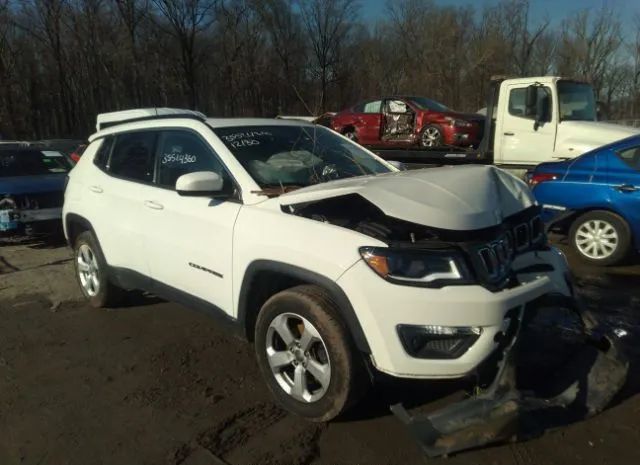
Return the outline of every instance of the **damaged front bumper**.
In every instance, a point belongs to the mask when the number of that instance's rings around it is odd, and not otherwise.
[[[596,323],[592,315],[587,312],[580,312],[573,306],[563,308],[578,316],[582,324],[581,335],[576,334],[580,347],[553,375],[540,377],[547,381],[542,392],[521,387],[520,379],[523,370],[531,367],[521,364],[527,350],[536,351],[545,346],[539,342],[533,344],[526,334],[535,314],[541,307],[525,309],[511,329],[512,334],[506,334],[502,346],[493,360],[495,375],[492,382],[479,394],[426,415],[413,416],[400,404],[392,406],[391,410],[408,428],[428,457],[442,456],[499,442],[529,439],[540,435],[548,430],[593,416],[605,409],[625,383],[628,370],[628,362],[622,351],[620,338]]]

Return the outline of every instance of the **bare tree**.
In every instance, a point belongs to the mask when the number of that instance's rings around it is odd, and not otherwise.
[[[592,16],[588,10],[581,11],[574,18],[564,21],[562,27],[562,42],[559,54],[559,71],[564,74],[572,75],[589,80],[593,85],[598,99],[606,84],[606,77],[608,68],[622,44],[620,23],[616,17],[613,10],[604,7]]]
[[[114,0],[120,18],[126,30],[127,34],[131,65],[130,89],[132,102],[137,105],[142,104],[142,83],[140,77],[140,62],[138,50],[138,35],[141,24],[147,17],[149,13],[149,0]]]
[[[302,15],[302,19],[311,49],[311,56],[310,71],[319,81],[320,87],[319,108],[320,112],[326,111],[329,85],[336,82],[343,50],[357,12],[355,0],[300,0],[300,8]]]
[[[484,5],[455,6],[434,0],[390,0],[380,19],[360,18],[357,0],[113,0],[0,0],[0,134],[18,138],[84,136],[91,130],[96,113],[139,106],[196,107],[216,115],[249,115],[272,116],[276,113],[317,113],[326,109],[337,110],[360,99],[398,93],[425,95],[459,110],[474,111],[483,106],[490,76],[558,73],[590,80],[613,117],[640,118],[640,16],[635,29],[621,29],[619,12],[609,9],[581,12],[556,25],[546,20],[532,21],[535,3],[528,0],[502,0]]]
[[[213,22],[212,14],[215,4],[215,0],[153,0],[153,2],[169,24],[168,31],[179,43],[184,78],[188,91],[188,100],[191,108],[197,108],[199,103],[198,94],[198,59],[199,55],[197,40],[200,34],[207,30]]]

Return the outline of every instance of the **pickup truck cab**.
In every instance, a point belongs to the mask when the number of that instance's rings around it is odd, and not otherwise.
[[[65,234],[73,250],[77,281],[88,301],[96,307],[115,305],[126,289],[142,289],[211,315],[254,344],[259,367],[275,399],[286,409],[316,422],[332,419],[358,400],[376,371],[400,378],[442,379],[464,377],[474,373],[489,356],[509,347],[526,308],[548,295],[572,297],[566,261],[560,252],[547,245],[537,205],[525,183],[492,166],[469,166],[403,172],[345,137],[325,127],[294,120],[248,119],[212,119],[195,112],[166,109],[143,109],[99,116],[98,130],[75,168],[69,174],[63,213]]]
[[[587,83],[556,76],[504,79],[499,84],[498,95],[493,114],[495,129],[493,141],[493,160],[496,165],[519,166],[534,166],[542,162],[576,157],[590,150],[639,133],[639,129],[601,122],[597,121],[596,103],[592,87]]]

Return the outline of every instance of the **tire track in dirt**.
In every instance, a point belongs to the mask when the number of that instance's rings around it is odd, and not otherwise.
[[[325,426],[309,423],[288,414],[271,403],[261,402],[230,416],[208,429],[202,432],[192,441],[179,447],[170,458],[170,464],[179,465],[190,462],[190,457],[203,449],[233,465],[253,465],[257,463],[264,465],[308,465],[318,456],[318,440]]]

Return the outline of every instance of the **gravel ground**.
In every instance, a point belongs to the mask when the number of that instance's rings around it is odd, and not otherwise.
[[[223,333],[207,317],[155,298],[138,296],[129,300],[127,307],[111,310],[94,310],[82,303],[73,275],[69,251],[59,243],[39,241],[0,244],[0,450],[0,464],[188,464],[403,464],[410,463],[485,464],[640,464],[640,425],[640,382],[637,368],[640,357],[636,342],[640,320],[640,265],[601,270],[575,266],[579,288],[588,305],[612,325],[629,330],[628,342],[633,365],[631,380],[614,406],[596,418],[555,431],[530,441],[487,448],[428,462],[396,419],[388,413],[388,405],[402,398],[417,408],[459,394],[453,384],[426,385],[418,382],[385,382],[372,391],[363,403],[347,417],[327,425],[309,424],[284,412],[272,403],[255,363],[251,346]]]

